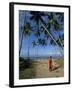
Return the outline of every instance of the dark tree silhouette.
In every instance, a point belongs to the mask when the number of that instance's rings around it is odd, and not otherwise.
[[[59,35],[56,39],[55,34],[56,31],[57,33],[61,31],[64,27],[64,13],[50,12],[45,12],[33,11],[29,11],[30,16],[29,19],[30,22],[27,22],[25,18],[24,20],[25,20],[24,26],[23,24],[22,34],[21,44],[20,48],[19,53],[20,54],[22,46],[23,36],[24,34],[24,36],[28,36],[31,35],[32,32],[37,38],[37,40],[33,40],[32,43],[33,47],[35,47],[37,45],[42,45],[43,46],[47,45],[47,40],[49,39],[50,40],[50,44],[55,45],[56,45],[62,49],[63,51],[64,45],[64,33],[61,35],[57,34]],[[36,26],[34,26],[30,23],[33,22],[35,23],[36,21]],[[43,32],[45,37],[41,37],[42,35]],[[34,31],[33,29],[34,27]]]
[[[52,26],[55,31],[59,31],[63,28],[63,15],[64,17],[63,13],[59,14],[61,13],[54,13],[50,12],[52,13],[47,13],[35,11],[32,11],[30,12],[32,15],[30,19],[35,21],[35,23],[36,21],[38,25],[39,21],[41,21],[42,25],[41,26],[43,29],[43,31],[48,38],[48,35],[51,39],[51,44],[54,43],[58,46],[59,46],[63,49],[64,44],[63,43],[60,35],[57,41],[51,33],[50,34],[50,29]],[[44,45],[45,44],[46,46],[45,39],[43,40],[40,39],[42,38],[38,39],[38,41],[39,43]],[[44,21],[42,17],[44,16],[48,16],[48,20],[47,23]],[[40,37],[40,33],[41,34],[39,30],[37,32],[37,37],[39,35]],[[59,20],[60,22],[58,22],[58,18]],[[40,42],[43,41],[43,43]],[[62,23],[60,23],[61,21]]]

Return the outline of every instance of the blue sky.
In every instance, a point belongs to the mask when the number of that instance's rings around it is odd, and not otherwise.
[[[62,49],[56,46],[52,46],[54,45],[49,44],[46,46],[39,46],[41,45],[33,47],[32,44],[32,42],[30,41],[32,38],[33,37],[29,37],[27,40],[27,38],[23,39],[23,42],[21,52],[21,56],[23,57],[27,57],[28,53],[28,47],[29,49],[29,55],[32,56],[38,56],[36,55],[41,56],[52,56],[59,55],[57,56],[61,55],[61,51],[60,53],[61,50]],[[29,39],[29,40],[28,41],[28,39]]]
[[[28,48],[29,50],[29,54],[30,58],[32,56],[50,56],[61,55],[61,51],[60,53],[61,49],[61,48],[57,46],[53,45],[52,45],[48,42],[50,42],[48,39],[47,44],[48,45],[44,46],[39,45],[34,47],[32,45],[32,41],[36,39],[36,38],[38,38],[33,35],[32,35],[28,37],[23,36],[23,40],[22,45],[20,56],[25,57],[28,55]],[[21,34],[22,30],[22,25],[23,27],[24,23],[25,12],[27,13],[26,16],[27,20],[32,24],[30,25],[33,25],[34,27],[35,23],[29,21],[29,17],[31,16],[28,11],[26,12],[27,11],[19,11],[19,45],[21,42],[22,32]],[[64,33],[64,30],[59,31],[61,32],[52,32],[57,39],[58,35]],[[43,16],[43,18],[44,18],[44,17]],[[42,37],[43,37],[43,36],[42,35]]]

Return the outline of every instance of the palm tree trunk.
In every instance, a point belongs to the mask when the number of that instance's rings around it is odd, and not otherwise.
[[[41,22],[43,23],[43,27],[46,32],[47,32],[50,37],[54,42],[57,46],[59,46],[55,39],[51,34],[46,27],[46,23],[44,22],[42,18],[40,18]],[[62,50],[63,48],[63,46],[61,45]]]
[[[47,31],[47,32],[50,37],[55,43],[58,47],[59,46],[55,39],[54,38],[49,32],[43,24],[43,28],[44,26],[45,31]],[[61,44],[61,48],[60,52],[62,55],[63,50],[63,46]]]
[[[30,57],[29,55],[29,51],[30,47],[29,44],[28,45],[28,61]],[[28,43],[29,43],[29,36],[28,38]]]
[[[38,24],[38,31],[40,29],[39,27],[40,23],[39,25],[40,21],[39,19]],[[37,58],[38,56],[38,46],[37,48]]]
[[[19,51],[19,55],[20,55],[22,46],[23,38],[23,31],[22,29],[22,33],[21,42]]]
[[[59,37],[59,41],[62,47],[64,46],[63,43],[62,43],[60,38]]]
[[[23,40],[23,36],[24,30],[22,28],[22,35],[21,42],[19,50],[19,56],[20,56],[22,45]],[[25,13],[24,24],[25,24],[26,19],[26,15]]]

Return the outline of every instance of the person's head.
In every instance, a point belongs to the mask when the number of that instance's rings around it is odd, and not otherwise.
[[[52,59],[52,56],[50,56],[50,59]]]

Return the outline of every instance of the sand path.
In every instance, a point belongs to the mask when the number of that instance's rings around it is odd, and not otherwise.
[[[57,65],[58,68],[53,69],[55,70],[49,71],[48,66],[48,61],[41,61],[39,62],[34,64],[36,68],[35,69],[36,74],[35,77],[38,78],[42,78],[55,77],[63,77],[64,75],[64,71],[63,67],[58,67],[59,66],[58,63],[57,63],[54,61],[53,61],[56,67]]]

